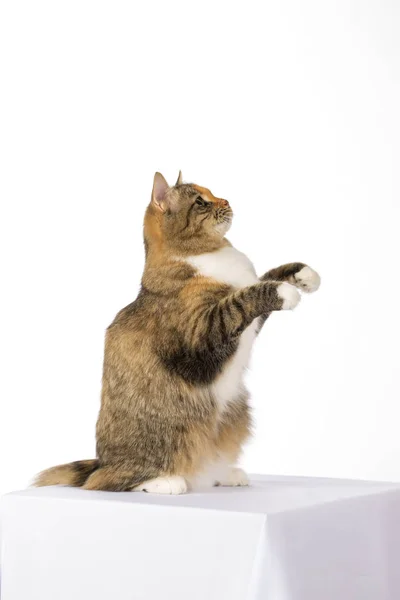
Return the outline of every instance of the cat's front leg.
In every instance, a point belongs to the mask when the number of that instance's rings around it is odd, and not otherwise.
[[[300,295],[295,287],[286,282],[272,281],[263,281],[230,294],[204,311],[201,315],[196,315],[196,326],[191,331],[199,335],[200,340],[205,341],[212,346],[221,346],[239,337],[243,332],[256,318],[273,311],[288,310],[294,309],[300,300]]]
[[[303,263],[296,262],[282,265],[267,272],[261,277],[261,281],[273,280],[278,281],[287,282],[297,287],[303,291],[309,293],[316,291],[320,285],[320,277],[317,272],[307,265]]]
[[[310,293],[316,291],[320,285],[320,277],[318,273],[307,265],[303,263],[296,262],[282,265],[267,272],[259,279],[262,281],[275,281],[286,282],[300,289],[305,292]],[[266,312],[259,318],[258,333],[259,333],[272,312]]]

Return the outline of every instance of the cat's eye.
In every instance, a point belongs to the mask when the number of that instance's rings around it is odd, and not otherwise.
[[[206,203],[203,198],[199,197],[195,200],[195,203],[200,206],[205,206],[206,204]]]

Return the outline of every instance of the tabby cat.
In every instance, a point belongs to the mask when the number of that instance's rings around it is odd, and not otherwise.
[[[232,222],[233,212],[227,200],[215,197],[207,188],[182,182],[181,172],[175,185],[170,188],[161,173],[155,173],[151,201],[144,218],[144,239],[146,260],[140,293],[135,301],[120,311],[106,333],[101,406],[97,424],[97,458],[54,467],[41,473],[35,482],[39,486],[59,484],[82,487],[87,490],[142,491],[164,494],[181,494],[192,488],[207,485],[242,486],[249,484],[245,472],[236,466],[241,450],[251,431],[251,418],[247,392],[243,383],[243,376],[255,337],[272,311],[293,309],[301,299],[298,290],[313,292],[319,287],[320,279],[317,273],[303,263],[291,263],[272,269],[259,278],[250,260],[224,237]]]

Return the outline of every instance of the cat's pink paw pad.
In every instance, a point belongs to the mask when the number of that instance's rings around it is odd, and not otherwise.
[[[309,293],[316,291],[319,288],[321,279],[318,273],[309,267],[305,266],[298,272],[294,276],[297,286],[303,291]]]
[[[285,310],[290,310],[295,308],[300,301],[301,297],[298,291],[295,286],[285,282],[282,282],[277,288],[277,292],[279,297],[283,300],[282,309]]]

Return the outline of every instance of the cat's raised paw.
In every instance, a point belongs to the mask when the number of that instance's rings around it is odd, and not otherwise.
[[[277,292],[279,297],[283,300],[282,309],[287,310],[294,309],[300,301],[301,297],[298,291],[295,286],[285,282],[282,282],[277,288]]]
[[[239,468],[231,468],[222,480],[216,482],[216,486],[226,486],[230,487],[247,486],[249,485],[249,479],[247,475],[243,469]]]
[[[133,491],[142,491],[150,493],[161,494],[177,495],[182,494],[187,492],[188,488],[186,481],[183,477],[179,476],[171,476],[167,477],[159,477],[145,482],[139,486],[135,487]]]
[[[294,275],[295,281],[295,285],[305,292],[310,293],[315,291],[319,288],[321,279],[318,273],[309,267],[305,266],[299,271]]]

